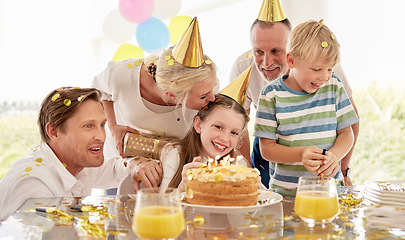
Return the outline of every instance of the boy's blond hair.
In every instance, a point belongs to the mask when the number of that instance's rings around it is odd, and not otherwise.
[[[293,29],[290,40],[289,45],[289,51],[294,57],[295,61],[303,60],[307,60],[310,62],[314,62],[317,58],[322,57],[328,59],[328,63],[333,67],[339,62],[339,45],[334,34],[332,32],[327,26],[322,23],[322,21],[318,22],[313,20],[308,21],[300,24]]]

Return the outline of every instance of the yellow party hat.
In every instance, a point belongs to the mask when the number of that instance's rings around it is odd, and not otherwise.
[[[279,0],[263,0],[262,6],[257,19],[262,21],[271,22],[277,22],[282,21],[286,18],[280,3]]]
[[[248,68],[243,72],[234,80],[227,86],[219,92],[222,94],[232,98],[238,102],[239,102],[243,107],[245,102],[246,98],[247,91],[249,84],[252,67],[252,65]]]
[[[199,28],[198,22],[196,16],[194,18],[179,40],[175,47],[173,49],[172,54],[174,59],[178,62],[185,66],[192,67],[197,67],[201,66],[204,62],[204,58]]]

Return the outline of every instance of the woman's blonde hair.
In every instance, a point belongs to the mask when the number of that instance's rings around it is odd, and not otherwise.
[[[183,99],[183,106],[185,106],[185,102],[188,96],[188,92],[198,83],[212,76],[216,70],[216,66],[208,56],[204,54],[204,60],[210,64],[204,63],[199,67],[189,67],[185,66],[173,59],[172,52],[172,47],[164,51],[159,55],[157,53],[149,55],[144,61],[147,67],[152,63],[155,63],[156,67],[156,74],[155,78],[158,85],[161,89],[166,90],[173,92],[178,99]],[[174,60],[172,65],[168,64],[167,56]]]
[[[312,20],[308,21],[300,24],[293,29],[290,40],[289,45],[289,51],[294,57],[295,61],[303,60],[307,60],[310,62],[316,61],[315,60],[320,57],[325,57],[328,61],[331,66],[335,66],[339,61],[339,45],[334,34],[332,32],[327,26],[322,23],[322,20],[319,22]]]
[[[184,165],[193,161],[194,157],[200,156],[202,152],[203,148],[201,142],[200,135],[195,129],[193,125],[189,130],[185,137],[178,143],[181,146],[179,167],[176,173],[171,181],[168,186],[171,187],[178,187],[182,179],[182,171]],[[215,100],[202,108],[193,119],[199,117],[203,122],[215,109],[220,108],[232,109],[237,113],[243,116],[244,123],[243,129],[245,128],[249,120],[249,118],[243,106],[233,99],[227,96],[220,94],[215,94]],[[232,157],[236,157],[237,153],[233,148],[229,154]],[[239,136],[239,143],[242,139],[242,135]]]

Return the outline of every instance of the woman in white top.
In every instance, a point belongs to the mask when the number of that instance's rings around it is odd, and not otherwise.
[[[144,132],[158,135],[182,138],[190,127],[193,117],[199,109],[214,100],[214,88],[217,83],[216,70],[215,64],[203,53],[200,39],[197,20],[195,18],[174,48],[170,48],[157,55],[151,55],[144,59],[129,59],[119,62],[110,62],[107,69],[94,78],[93,86],[103,92],[103,103],[107,119],[107,138],[105,146],[105,157],[123,155],[123,137],[128,132]],[[145,187],[158,186],[162,175],[162,169],[158,162],[141,158],[138,163],[138,180],[143,183]]]

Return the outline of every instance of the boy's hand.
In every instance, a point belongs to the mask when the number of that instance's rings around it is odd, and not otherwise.
[[[339,167],[339,162],[336,156],[333,152],[330,151],[326,151],[325,155],[327,158],[323,161],[321,166],[318,168],[316,172],[319,174],[332,177],[336,175],[339,170],[340,166]]]
[[[317,147],[313,146],[309,146],[304,149],[304,151],[302,155],[302,162],[306,169],[312,174],[316,174],[317,172],[320,168],[323,162],[327,159],[327,155],[322,155],[323,150]]]

